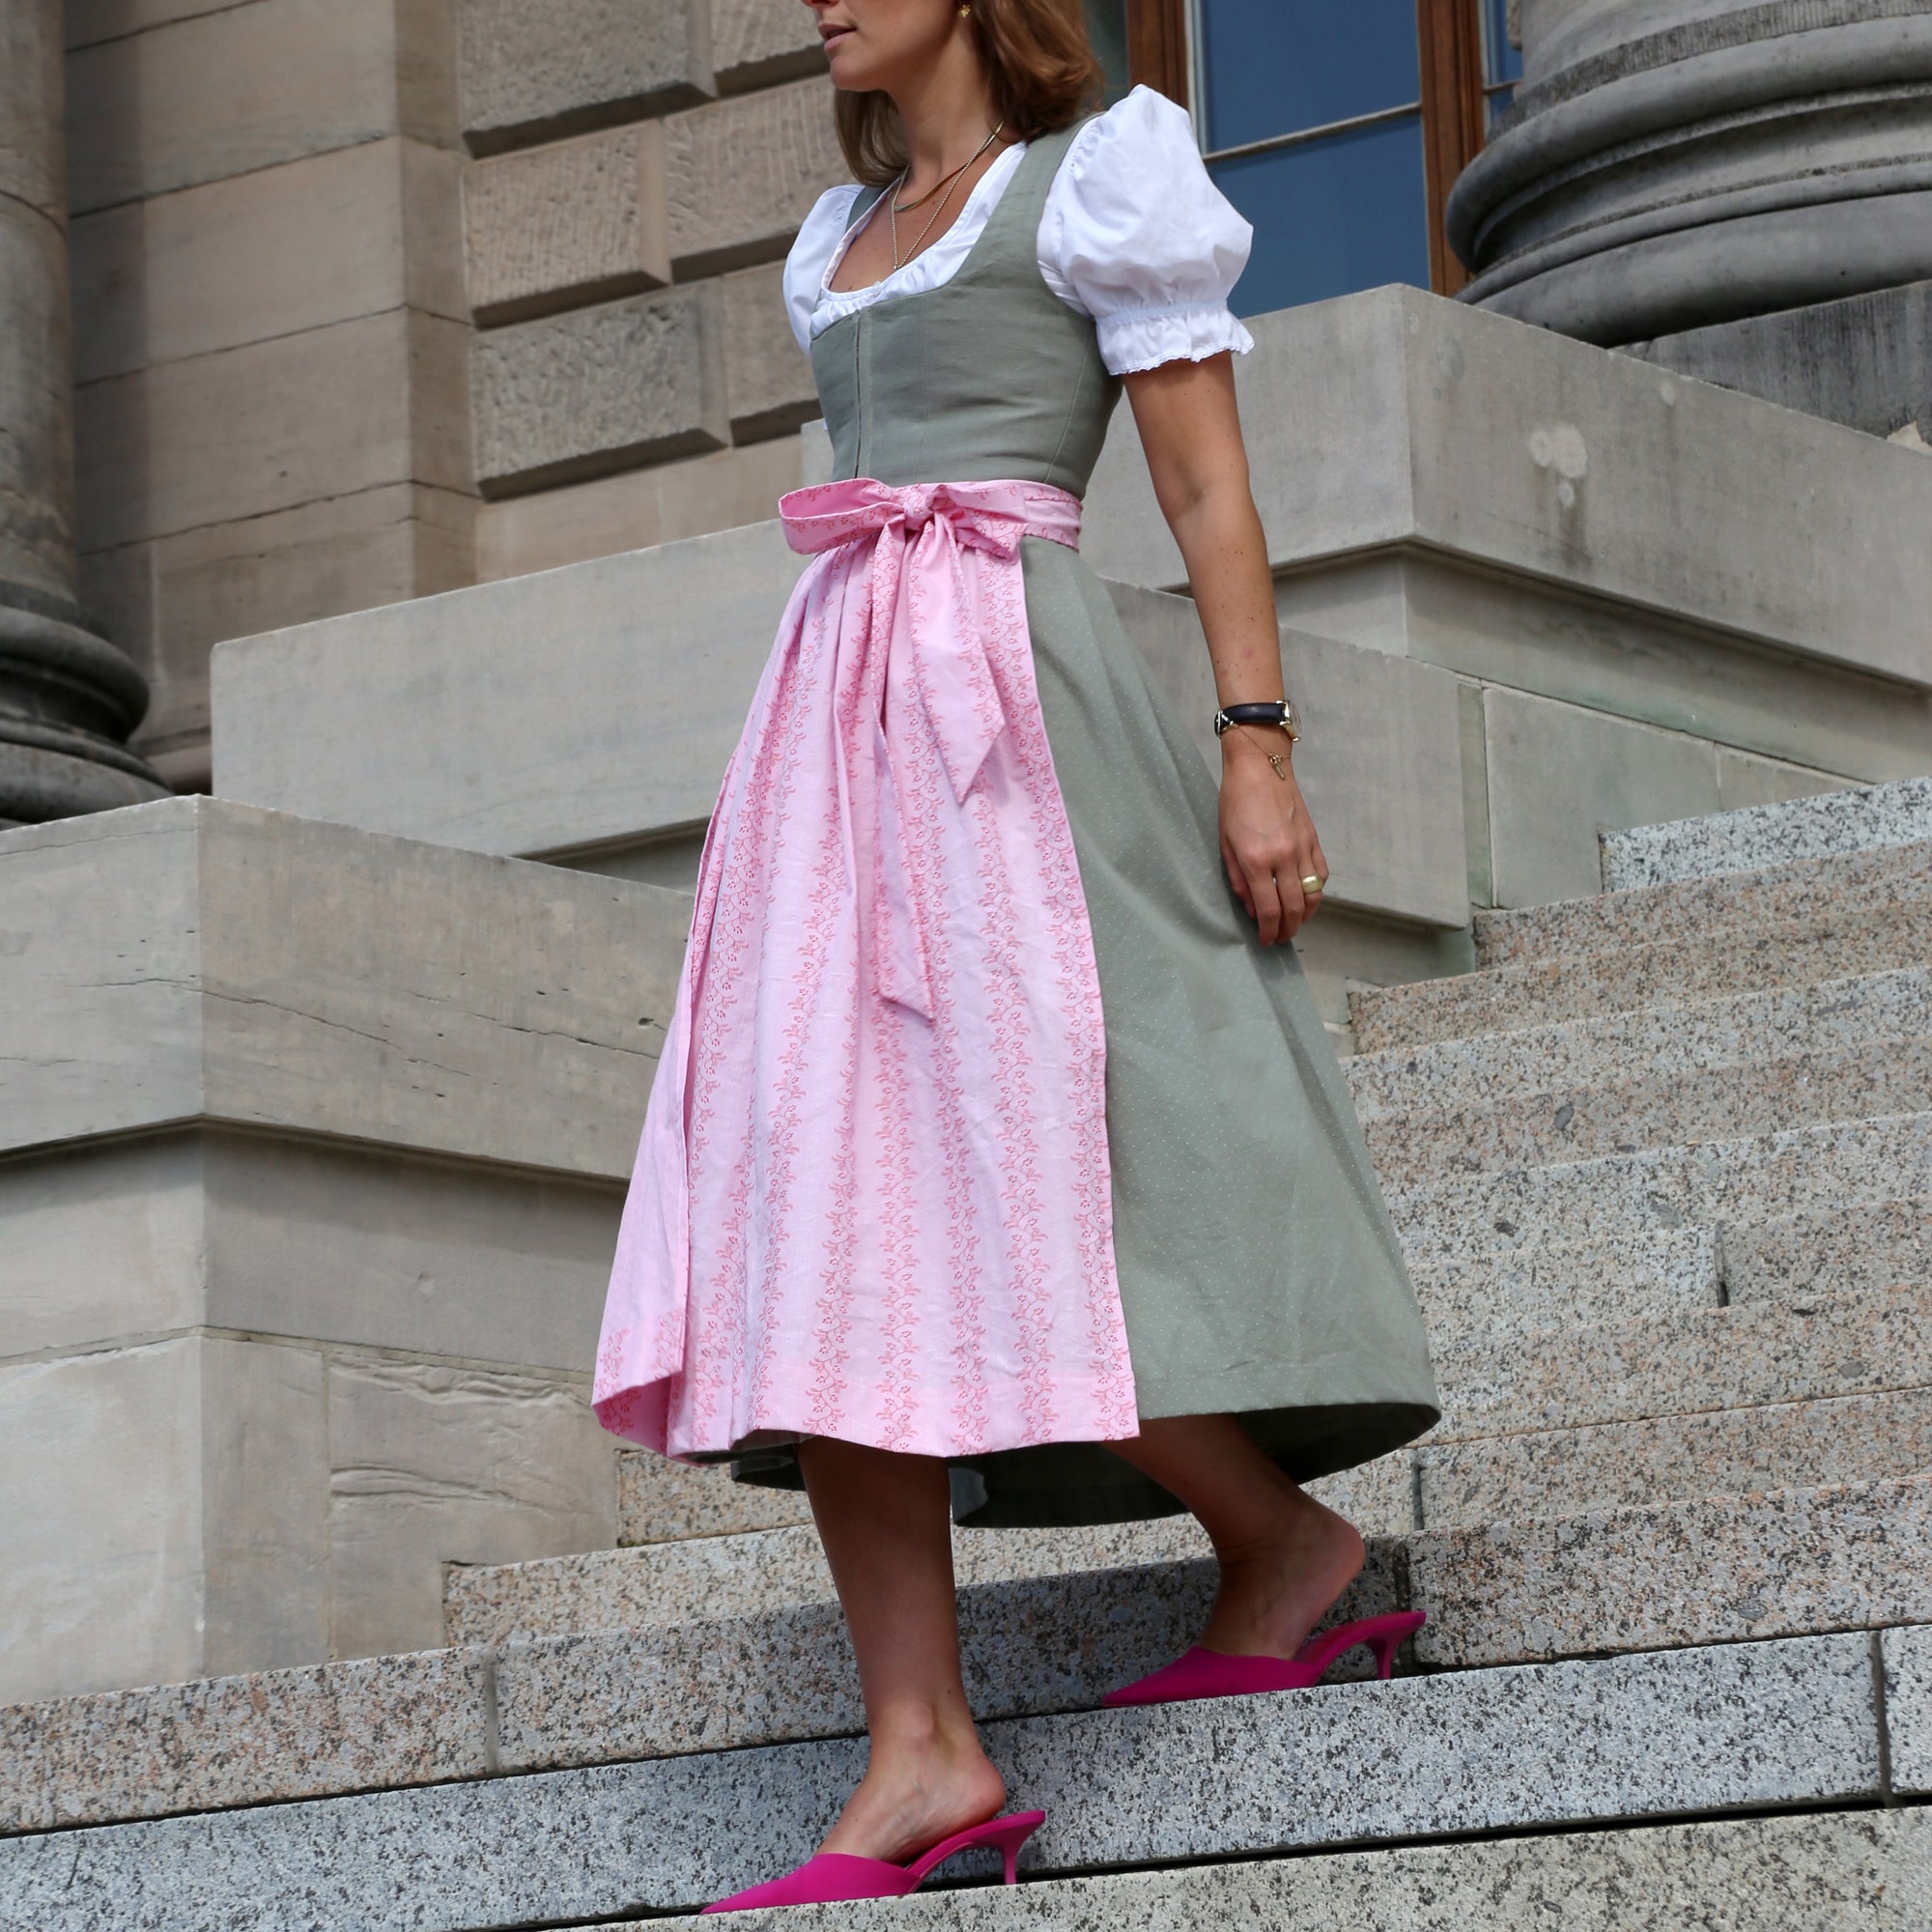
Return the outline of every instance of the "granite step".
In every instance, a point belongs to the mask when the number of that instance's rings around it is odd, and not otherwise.
[[[625,1448],[618,1453],[617,1544],[626,1547],[735,1534],[811,1522],[810,1511],[803,1493],[734,1483],[723,1465],[687,1465],[639,1448]]]
[[[1932,1784],[1932,1648],[1922,1628],[1793,1637],[1415,1676],[1191,1706],[1031,1716],[989,1722],[984,1735],[1015,1802],[1049,1813],[1022,1862],[1038,1877],[1493,1833],[1884,1804]],[[648,1754],[633,1736],[625,1761],[524,1772],[519,1739],[528,1697],[515,1665],[552,1671],[553,1697],[570,1689],[534,1651],[497,1662],[498,1775],[442,1784],[18,1835],[0,1840],[0,1891],[15,1923],[47,1932],[128,1924],[164,1932],[213,1926],[356,1927],[359,1932],[481,1932],[681,1913],[806,1857],[864,1765],[864,1741],[852,1736]],[[729,1705],[756,1715],[746,1730],[806,1720],[804,1706],[826,1693],[823,1633],[794,1630],[800,1673],[758,1669],[722,1625],[653,1673],[639,1650],[650,1634],[579,1641],[578,1680],[595,1658],[599,1709],[564,1713],[574,1722],[629,1715],[639,1724]]]
[[[1486,1109],[1569,1092],[1581,1094],[1651,1080],[1666,1085],[1692,1073],[1760,1074],[1798,1056],[1840,1054],[1932,1037],[1932,960],[1922,956],[1911,966],[1818,982],[1736,993],[1669,1008],[1612,1012],[1415,1047],[1354,1054],[1343,1064],[1351,1095],[1364,1123],[1425,1120],[1454,1109]]]
[[[1732,1304],[1762,1303],[1805,1304],[1819,1296],[1881,1290],[1908,1280],[1932,1280],[1932,1200],[1920,1197],[1820,1209],[1759,1220],[1726,1223],[1719,1232],[1719,1262],[1726,1298]]]
[[[1645,1229],[1618,1236],[1527,1249],[1410,1260],[1409,1272],[1434,1347],[1441,1347],[1466,1337],[1527,1332],[1720,1306],[1724,1298],[1719,1228]]]
[[[1321,1853],[1031,1882],[1015,1889],[993,1885],[926,1889],[910,1899],[743,1915],[736,1922],[747,1932],[817,1932],[832,1925],[857,1932],[1029,1932],[1047,1924],[1062,1932],[1226,1932],[1232,1927],[1332,1926],[1351,1932],[1630,1932],[1630,1927],[1721,1927],[1723,1932],[1921,1932],[1932,1920],[1932,1808],[1871,1813],[1823,1812]]]
[[[1353,1043],[1358,1054],[1420,1047],[1613,1013],[1677,1008],[1692,1002],[1921,965],[1932,951],[1932,846],[1911,848],[1921,857],[1923,895],[1911,904],[1883,903],[1872,910],[1786,906],[1774,923],[1755,913],[1742,928],[1715,927],[1648,943],[1496,966],[1469,974],[1384,987],[1352,987],[1350,994]]]
[[[1418,1527],[1431,1529],[1541,1521],[1617,1509],[1932,1473],[1932,1386],[1863,1395],[1779,1402],[1460,1440],[1427,1439],[1412,1451]]]
[[[1761,1220],[1932,1195],[1932,1112],[1855,1120],[1679,1147],[1504,1171],[1444,1177],[1426,1185],[1389,1189],[1388,1204],[1409,1257],[1424,1264],[1625,1236],[1646,1231]]]
[[[637,1759],[675,1757],[844,1736],[863,1726],[856,1675],[837,1605],[811,1601],[745,1616],[700,1619],[57,1701],[0,1713],[9,1776],[0,1789],[0,1830],[28,1831]],[[1593,1513],[1557,1522],[1419,1533],[1379,1542],[1335,1619],[1414,1605],[1431,1613],[1409,1666],[1457,1673],[1589,1656],[1817,1635],[1925,1622],[1932,1610],[1932,1477]],[[974,1711],[987,1721],[1094,1710],[1106,1687],[1154,1666],[1189,1643],[1212,1599],[1213,1565],[1199,1559],[977,1585],[960,1593],[962,1661]]]
[[[1791,860],[1841,855],[1932,838],[1932,779],[1923,777],[1823,793],[1739,810],[1603,834],[1603,879],[1609,892],[1767,867]]]
[[[1444,1415],[1421,1447],[1428,1454],[1443,1443],[1855,1397],[1932,1387],[1932,1284],[1903,1284],[1884,1290],[1811,1297],[1802,1304],[1757,1303],[1461,1342],[1435,1350],[1435,1365]]]
[[[1479,966],[1487,970],[1578,961],[1604,954],[1624,958],[1646,947],[1677,945],[1692,955],[1711,942],[1726,941],[1756,951],[1773,948],[1794,923],[1804,930],[1839,912],[1851,923],[1866,923],[1890,913],[1906,920],[1921,912],[1932,886],[1932,834],[1913,842],[1841,856],[1792,859],[1756,870],[1726,873],[1524,907],[1477,912],[1472,930]]]
[[[1548,1086],[1538,1092],[1515,1092],[1500,1078],[1490,1096],[1438,1107],[1415,1107],[1363,1122],[1364,1139],[1385,1187],[1422,1186],[1443,1173],[1503,1172],[1703,1143],[1879,1116],[1932,1111],[1932,1035],[1880,1037],[1856,1047],[1778,1050],[1745,1038],[1727,1060],[1722,1028],[1686,1030],[1682,1054],[1658,1051],[1649,1063],[1634,1058],[1629,1075]],[[1882,1034],[1889,1016],[1873,1014],[1823,1032],[1857,1031],[1866,1022]],[[1684,1065],[1708,1040],[1711,1065]]]

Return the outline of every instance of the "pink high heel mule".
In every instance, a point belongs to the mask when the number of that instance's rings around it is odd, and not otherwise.
[[[1105,1693],[1103,1705],[1114,1708],[1302,1689],[1314,1686],[1336,1658],[1361,1644],[1373,1651],[1380,1679],[1389,1679],[1397,1648],[1426,1623],[1424,1611],[1385,1614],[1321,1631],[1305,1641],[1292,1659],[1232,1655],[1195,1646],[1172,1663],[1133,1683]]]
[[[842,1854],[818,1854],[789,1873],[701,1908],[704,1914],[766,1908],[910,1895],[940,1863],[966,1850],[988,1845],[1004,1854],[1006,1885],[1015,1884],[1017,1852],[1044,1821],[1045,1812],[1037,1810],[996,1818],[945,1838],[907,1865]]]

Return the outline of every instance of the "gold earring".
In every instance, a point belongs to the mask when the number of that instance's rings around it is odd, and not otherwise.
[[[960,4],[957,9],[958,16],[963,19],[971,16],[972,10],[971,4]]]

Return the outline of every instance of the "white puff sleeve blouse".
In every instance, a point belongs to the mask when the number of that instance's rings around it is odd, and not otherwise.
[[[1137,87],[1116,106],[1085,125],[1068,150],[1046,199],[1036,240],[1040,274],[1057,297],[1096,323],[1099,352],[1115,375],[1252,348],[1252,338],[1228,307],[1228,298],[1249,256],[1253,230],[1213,185],[1201,159],[1186,111],[1149,88]],[[802,348],[832,323],[876,301],[939,287],[958,270],[1019,165],[1024,146],[1009,148],[979,182],[948,233],[916,259],[868,288],[840,293],[824,287],[848,243],[857,185],[843,185],[823,194],[802,227],[784,269],[784,297],[793,330]]]

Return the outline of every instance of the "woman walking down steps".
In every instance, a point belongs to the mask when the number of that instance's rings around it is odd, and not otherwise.
[[[1251,344],[1226,304],[1251,235],[1206,176],[1183,112],[1142,87],[1105,114],[1085,114],[1098,77],[1075,0],[808,0],[826,43],[843,148],[862,185],[828,191],[801,229],[783,278],[793,327],[811,355],[839,479],[782,498],[788,540],[809,555],[724,779],[701,859],[690,948],[623,1218],[595,1378],[596,1412],[612,1432],[687,1462],[728,1461],[737,1480],[806,1489],[855,1644],[870,1741],[868,1771],[810,1861],[709,1910],[898,1894],[970,1843],[1015,1853],[1042,1814],[999,1815],[1008,1796],[975,1731],[961,1684],[949,1525],[1104,1524],[1191,1510],[1220,1559],[1220,1590],[1197,1649],[1108,1701],[1144,1702],[1308,1684],[1352,1641],[1387,1659],[1417,1617],[1377,1619],[1303,1644],[1364,1560],[1360,1535],[1297,1485],[1392,1451],[1437,1419],[1423,1326],[1349,1098],[1289,941],[1320,906],[1328,867],[1293,776],[1270,578],[1235,407],[1231,357]],[[1077,554],[1082,496],[1122,385],[1197,600],[1222,707],[1220,793],[1152,685],[1104,589]]]

